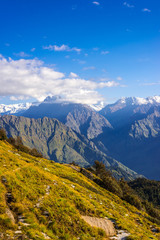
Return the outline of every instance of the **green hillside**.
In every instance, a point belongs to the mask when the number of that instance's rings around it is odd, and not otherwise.
[[[115,195],[102,188],[92,181],[87,178],[79,172],[73,169],[68,165],[61,164],[41,158],[37,158],[18,151],[6,142],[0,141],[0,173],[1,177],[0,186],[0,239],[30,239],[34,240],[55,239],[74,240],[107,239],[103,230],[91,227],[83,220],[82,216],[88,216],[100,218],[108,218],[114,221],[117,228],[128,231],[131,234],[128,239],[146,240],[151,239],[160,239],[160,233],[155,233],[159,231],[159,227],[148,220],[149,216],[143,211],[138,210]]]

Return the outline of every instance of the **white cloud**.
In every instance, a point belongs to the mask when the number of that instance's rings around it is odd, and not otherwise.
[[[53,69],[45,66],[43,62],[37,59],[30,59],[28,60],[24,59],[16,60],[10,59],[12,58],[7,59],[0,55],[0,97],[9,96],[12,100],[19,99],[35,98],[40,101],[45,100],[43,99],[49,95],[59,95],[65,100],[72,102],[87,104],[96,104],[104,98],[98,93],[97,89],[102,88],[109,87],[113,87],[120,86],[118,82],[112,81],[101,81],[97,82],[89,80],[82,79],[75,74],[76,73],[71,72],[69,78],[66,78],[64,74]]]
[[[102,55],[106,55],[109,54],[109,51],[102,51],[101,53]]]
[[[95,5],[98,5],[96,6],[100,5],[100,3],[96,1],[91,2]]]
[[[107,77],[104,78],[100,78],[100,81],[110,81],[110,78],[105,78]]]
[[[110,87],[114,87],[119,86],[119,83],[118,83],[114,81],[110,81],[106,82],[100,82],[99,84],[99,88]]]
[[[22,57],[30,57],[30,55],[22,51],[18,53],[14,53],[15,56]]]
[[[96,69],[95,66],[91,66],[87,67],[84,67],[83,70],[95,70]]]
[[[151,10],[147,8],[142,9],[143,12],[149,12],[150,14]]]
[[[28,97],[20,96],[12,96],[11,95],[10,100],[15,101],[28,99]]]
[[[117,78],[118,82],[119,81],[123,80],[123,78],[119,76]]]
[[[77,62],[82,65],[87,63],[86,62],[86,61],[78,59],[72,59],[72,61]]]
[[[47,49],[47,50],[60,52],[64,51],[69,52],[76,51],[74,52],[80,53],[81,51],[82,50],[76,47],[71,48],[67,45],[63,44],[60,46],[55,45],[43,46],[43,49]]]
[[[71,72],[69,76],[71,78],[78,78],[78,75],[75,73]]]
[[[138,84],[141,86],[149,86],[160,85],[160,81],[156,82],[150,82]]]
[[[123,5],[129,8],[134,8],[135,6],[130,4],[126,2],[124,2]]]

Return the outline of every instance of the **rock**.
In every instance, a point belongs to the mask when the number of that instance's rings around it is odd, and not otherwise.
[[[8,192],[7,194],[6,192],[6,199],[7,203],[11,204],[9,203],[13,202],[14,199],[13,198],[12,193]]]
[[[119,230],[117,234],[118,235],[114,237],[110,237],[110,239],[115,240],[127,240],[127,237],[131,234],[123,230]]]
[[[19,217],[18,215],[18,221],[22,223],[26,222],[25,221],[25,220],[24,216],[20,215]]]
[[[6,184],[7,183],[7,179],[3,176],[1,178],[3,184]]]
[[[7,208],[5,211],[5,212],[13,224],[15,224],[15,220],[14,216],[10,210],[10,209]]]
[[[48,217],[49,216],[49,212],[48,211],[44,211],[43,214],[44,216]]]
[[[108,219],[94,217],[86,216],[82,216],[82,219],[86,222],[93,227],[95,227],[103,229],[108,237],[116,235],[116,231],[112,222]]]
[[[22,234],[22,231],[21,230],[17,230],[16,232],[15,230],[15,234]]]

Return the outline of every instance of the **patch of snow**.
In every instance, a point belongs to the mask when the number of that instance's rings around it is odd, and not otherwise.
[[[56,95],[54,96],[49,96],[42,102],[44,103],[51,104],[55,103],[68,104],[77,103],[75,102],[66,100],[66,99],[61,96]],[[105,105],[103,101],[101,101],[96,104],[90,104],[89,106],[96,111],[100,111],[103,107],[104,108]],[[81,104],[80,102],[79,104]]]
[[[40,104],[41,103],[30,103],[28,102],[26,103],[10,104],[8,104],[10,105],[0,104],[0,114],[9,114],[7,115],[15,114],[19,112],[24,111],[28,109],[32,106],[36,106]]]
[[[104,108],[105,104],[102,100],[101,102],[97,103],[98,104],[88,105],[96,111],[99,111]]]
[[[144,98],[138,97],[126,97],[126,98],[124,97],[117,101],[117,103],[119,103],[129,105],[139,105],[154,104],[160,104],[160,96],[155,96],[151,97]]]

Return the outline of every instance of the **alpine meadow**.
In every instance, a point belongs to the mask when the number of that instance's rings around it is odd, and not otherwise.
[[[156,0],[96,0],[22,0],[0,0],[0,101],[0,240],[133,240],[160,240],[160,67],[160,3]]]

